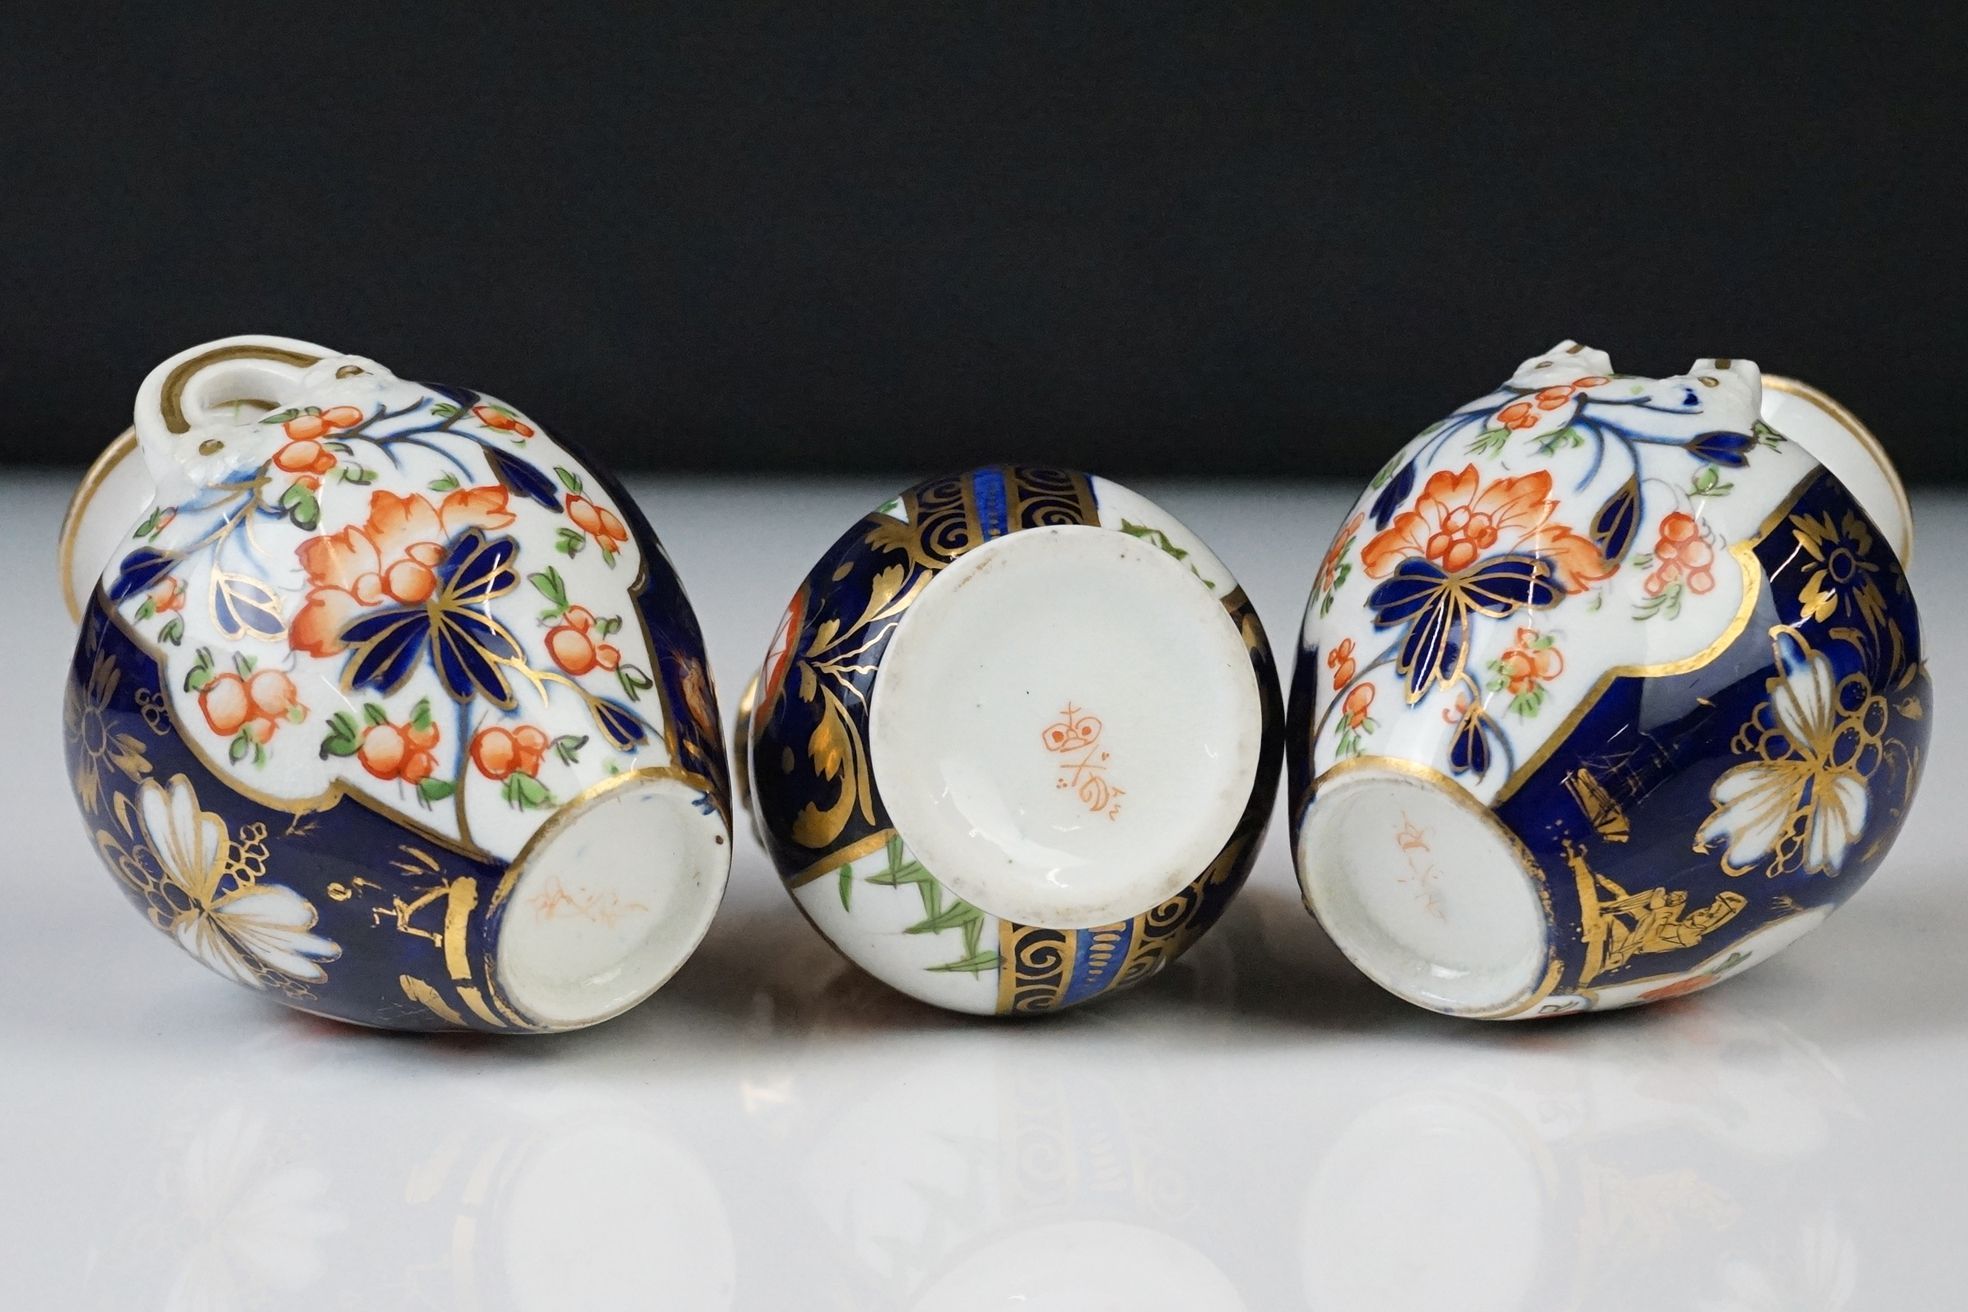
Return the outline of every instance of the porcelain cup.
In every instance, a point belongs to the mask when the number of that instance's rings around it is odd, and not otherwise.
[[[1606,354],[1568,342],[1524,363],[1503,387],[1430,426],[1392,457],[1346,516],[1320,567],[1303,625],[1287,727],[1295,858],[1308,905],[1351,961],[1393,993],[1440,1012],[1496,1019],[1646,1003],[1703,988],[1776,954],[1855,892],[1885,858],[1915,797],[1931,723],[1931,688],[1907,573],[1913,525],[1901,481],[1875,438],[1835,401],[1742,360],[1702,359],[1685,375],[1656,379],[1617,374]]]
[[[919,483],[857,521],[805,576],[773,637],[741,734],[755,824],[793,899],[817,929],[849,958],[894,987],[937,1006],[978,1014],[1049,1012],[1111,994],[1161,970],[1212,924],[1244,881],[1274,801],[1280,751],[1277,680],[1263,628],[1226,566],[1190,531],[1148,500],[1106,479],[1058,469],[1001,465]]]
[[[304,1010],[376,1027],[512,1033],[582,1027],[621,1012],[659,987],[701,940],[724,889],[730,858],[727,773],[701,635],[675,572],[635,504],[614,480],[522,411],[479,392],[400,380],[376,362],[285,337],[236,337],[195,347],[161,364],[139,388],[134,425],[98,460],[72,504],[60,547],[63,579],[79,630],[64,711],[69,775],[93,846],[134,906],[216,973]]]

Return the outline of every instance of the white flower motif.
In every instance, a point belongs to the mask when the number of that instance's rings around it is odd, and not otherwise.
[[[1697,834],[1700,842],[1725,841],[1724,869],[1736,875],[1768,859],[1771,876],[1796,869],[1836,876],[1865,827],[1869,801],[1868,782],[1880,759],[1887,714],[1884,698],[1874,693],[1863,673],[1837,678],[1828,657],[1813,651],[1797,631],[1781,627],[1772,633],[1780,674],[1768,682],[1770,700],[1760,705],[1734,741],[1737,752],[1754,752],[1757,758],[1731,768],[1711,787],[1712,812]]]
[[[144,783],[140,800],[142,825],[166,886],[165,898],[174,913],[164,927],[180,945],[219,975],[260,988],[274,972],[309,985],[327,979],[320,963],[340,956],[338,944],[310,932],[318,919],[314,906],[289,887],[233,878],[223,893],[220,886],[236,873],[235,845],[221,816],[201,810],[193,786],[185,776],[177,775],[166,789],[153,780]]]

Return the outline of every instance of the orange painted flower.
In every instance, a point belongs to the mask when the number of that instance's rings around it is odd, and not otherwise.
[[[1503,407],[1497,414],[1497,420],[1503,427],[1513,430],[1518,430],[1535,426],[1539,422],[1530,402],[1519,400]]]
[[[435,506],[423,495],[403,496],[380,489],[372,494],[367,522],[304,541],[296,552],[312,586],[289,632],[293,649],[327,657],[344,649],[339,634],[363,610],[390,603],[413,605],[426,601],[437,587],[436,567],[444,562],[449,539],[468,528],[498,529],[513,523],[505,487],[491,485],[456,489]]]
[[[1355,513],[1344,524],[1332,540],[1323,559],[1316,578],[1314,589],[1320,593],[1331,593],[1338,584],[1338,567],[1344,551],[1354,538],[1364,519],[1364,513]]]
[[[1357,664],[1354,657],[1355,643],[1351,637],[1340,641],[1326,657],[1326,666],[1333,671],[1332,688],[1336,692],[1352,681],[1357,671]]]
[[[1561,653],[1532,628],[1520,627],[1517,631],[1514,644],[1504,652],[1498,662],[1509,692],[1513,697],[1532,691],[1562,672],[1565,664]]]
[[[154,613],[160,614],[181,611],[185,605],[186,589],[182,580],[173,574],[150,593],[150,599]]]
[[[1566,591],[1576,592],[1611,575],[1614,568],[1589,540],[1552,519],[1558,505],[1551,497],[1551,476],[1544,470],[1498,479],[1484,486],[1473,463],[1457,473],[1444,470],[1432,475],[1413,505],[1363,547],[1360,558],[1370,577],[1387,577],[1405,558],[1425,559],[1450,575],[1470,567],[1482,556],[1493,551],[1532,554],[1550,561]]]

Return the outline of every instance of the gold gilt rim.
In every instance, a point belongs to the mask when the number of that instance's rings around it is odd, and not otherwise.
[[[136,431],[128,427],[102,451],[91,464],[69,500],[59,531],[57,565],[63,599],[71,622],[80,624],[83,612],[83,598],[77,595],[73,575],[74,556],[80,527],[89,506],[102,486],[116,469],[137,450]]]
[[[173,434],[183,434],[191,430],[182,408],[182,396],[192,377],[210,366],[235,360],[259,360],[290,365],[305,369],[321,362],[322,356],[254,342],[236,343],[207,351],[180,362],[164,380],[158,404],[161,417],[167,430]]]
[[[1912,506],[1900,474],[1880,439],[1844,405],[1818,388],[1786,376],[1766,374],[1761,377],[1765,387],[1803,400],[1815,406],[1846,430],[1874,460],[1885,475],[1905,527],[1903,540],[1894,544],[1903,568],[1911,565],[1914,546]]]
[[[706,777],[675,765],[640,767],[598,780],[558,807],[528,839],[508,865],[487,906],[488,916],[501,907],[538,855],[563,829],[619,790],[637,784],[666,780],[715,796],[715,785]],[[724,821],[724,881],[716,893],[712,908],[695,940],[680,953],[668,973],[645,992],[607,1013],[569,1023],[546,1022],[525,1014],[506,995],[506,986],[500,976],[498,953],[489,954],[486,964],[487,981],[492,985],[495,1001],[540,1033],[564,1033],[592,1027],[629,1011],[669,983],[702,943],[716,921],[716,909],[728,891],[733,849],[731,825],[720,810],[713,813]]]
[[[1457,781],[1428,766],[1399,757],[1363,755],[1334,764],[1313,780],[1314,797],[1332,782],[1363,771],[1402,775],[1434,789],[1454,805],[1484,823],[1513,849],[1538,899],[1546,924],[1546,965],[1539,979],[1515,998],[1493,1007],[1471,1008],[1444,1007],[1422,1002],[1386,983],[1334,937],[1334,944],[1360,972],[1397,997],[1440,1014],[1475,1019],[1500,1020],[1519,1016],[1542,1002],[1554,991],[1564,968],[1558,953],[1559,932],[1545,870],[1526,844],[1493,810]],[[1317,919],[1302,859],[1294,852],[1302,897]]]
[[[608,776],[587,786],[574,796],[561,803],[528,838],[510,862],[489,904],[489,909],[500,907],[540,851],[566,827],[615,791],[634,784],[665,780],[677,782],[697,791],[715,794],[715,785],[706,777],[670,763],[662,766],[645,766]],[[731,836],[731,825],[725,820],[727,847]]]

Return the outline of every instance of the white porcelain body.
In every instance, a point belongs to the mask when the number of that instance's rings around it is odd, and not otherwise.
[[[63,576],[84,631],[70,716],[81,726],[78,792],[86,817],[149,864],[191,866],[123,880],[160,926],[223,972],[323,1011],[381,1024],[553,1029],[603,1018],[656,988],[703,934],[722,889],[730,853],[715,706],[694,620],[653,535],[615,483],[517,409],[482,394],[403,381],[375,362],[288,338],[244,337],[204,344],[159,365],[139,390],[134,429],[104,454],[72,507],[63,542]],[[371,935],[325,928],[330,904],[450,953],[435,971],[402,969],[387,1006],[364,987],[335,1000]],[[284,922],[261,949],[235,941],[224,908],[280,887]],[[394,834],[397,851],[363,851],[372,871],[289,847],[306,832],[339,830],[358,848]],[[145,718],[121,754],[91,755],[88,734],[127,697]],[[245,825],[271,849],[255,870],[238,862]],[[465,932],[484,938],[485,961],[465,960]],[[157,760],[181,752],[188,768],[166,771]],[[395,963],[405,942],[375,949]]]
[[[1522,365],[1506,385],[1427,429],[1392,458],[1342,525],[1321,566],[1305,619],[1289,731],[1298,863],[1310,906],[1354,961],[1402,996],[1446,1012],[1517,1016],[1644,1001],[1711,982],[1797,938],[1862,881],[1890,844],[1917,783],[1928,696],[1917,621],[1898,551],[1911,539],[1903,489],[1873,438],[1823,395],[1783,379],[1771,389],[1749,361],[1702,360],[1686,375],[1654,380],[1616,374],[1605,354],[1567,342]]]
[[[809,572],[770,646],[739,754],[749,758],[756,826],[800,910],[847,956],[890,985],[943,1008],[985,1014],[1049,1011],[1100,997],[1155,973],[1212,923],[1244,880],[1275,791],[1279,708],[1267,643],[1247,600],[1223,562],[1167,512],[1105,478],[1010,465],[920,484],[862,519]]]

